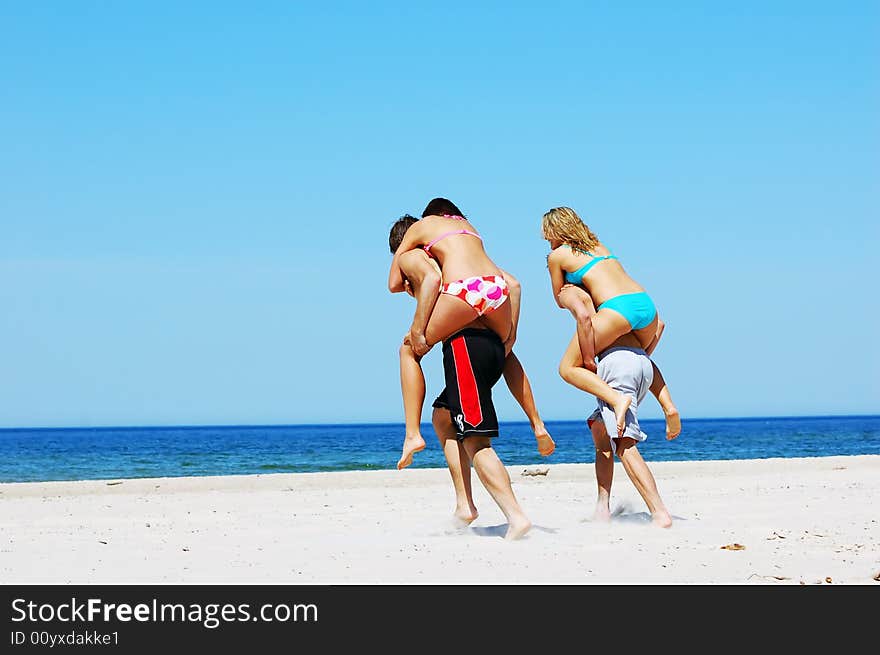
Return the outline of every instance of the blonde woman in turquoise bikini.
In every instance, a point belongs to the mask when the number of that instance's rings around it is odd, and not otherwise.
[[[653,301],[644,289],[627,274],[615,255],[606,248],[572,208],[558,206],[544,214],[542,221],[542,236],[550,243],[551,251],[547,260],[554,296],[559,306],[570,311],[577,321],[577,339],[583,361],[583,367],[560,367],[560,373],[567,382],[602,399],[612,407],[618,420],[618,429],[622,430],[631,398],[615,391],[596,374],[595,357],[626,333],[633,332],[648,355],[653,352],[663,331],[663,326]],[[674,438],[681,430],[679,415],[663,379],[655,365],[655,382],[651,390],[658,399],[666,417],[668,439]]]

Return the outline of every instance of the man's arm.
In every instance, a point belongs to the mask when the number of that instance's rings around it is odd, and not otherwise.
[[[441,279],[441,273],[438,265],[427,254],[420,250],[412,250],[402,254],[399,260],[400,270],[408,282],[412,295],[417,299],[417,304],[410,330],[410,344],[416,355],[421,356],[427,353],[430,349],[425,338],[425,333],[429,319],[438,298]]]

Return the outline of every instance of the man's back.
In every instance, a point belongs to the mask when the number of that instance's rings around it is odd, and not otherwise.
[[[642,348],[641,344],[636,336],[631,331],[618,338],[610,347],[617,347]]]

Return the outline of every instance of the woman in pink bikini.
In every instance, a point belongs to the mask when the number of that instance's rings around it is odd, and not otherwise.
[[[407,291],[406,272],[424,266],[425,255],[436,261],[440,269],[439,279],[420,285],[418,307],[409,333],[401,350],[401,380],[406,428],[403,450],[398,469],[411,463],[412,455],[426,447],[420,432],[420,422],[425,396],[425,383],[419,360],[433,346],[468,326],[488,328],[497,333],[509,354],[516,337],[519,307],[518,284],[488,257],[479,234],[453,203],[445,198],[434,198],[424,209],[421,220],[402,222],[399,227],[403,234],[391,263],[388,286],[392,293]]]

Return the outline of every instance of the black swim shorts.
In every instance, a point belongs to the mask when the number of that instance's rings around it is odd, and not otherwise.
[[[449,409],[458,440],[468,436],[498,437],[498,422],[492,398],[492,388],[502,375],[505,358],[503,342],[493,330],[468,328],[455,334],[443,343],[443,362],[446,386],[431,406],[435,408]]]

